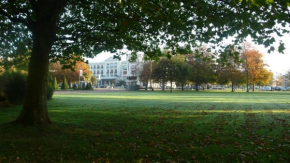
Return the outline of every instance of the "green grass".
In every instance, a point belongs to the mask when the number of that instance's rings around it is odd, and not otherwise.
[[[226,92],[167,92],[151,91],[108,93],[86,93],[81,91],[76,94],[55,94],[49,104],[49,115],[55,124],[39,127],[28,127],[4,124],[0,126],[0,162],[289,162],[290,158],[290,93],[282,92],[262,92],[250,93],[238,92],[234,93]],[[0,124],[14,120],[21,110],[21,106],[10,108],[0,109]]]

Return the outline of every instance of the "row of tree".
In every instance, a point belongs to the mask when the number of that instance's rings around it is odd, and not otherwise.
[[[78,84],[79,80],[84,81],[90,82],[93,84],[91,85],[96,85],[97,81],[97,79],[96,77],[92,75],[92,71],[90,69],[89,65],[84,62],[78,61],[75,65],[70,68],[63,67],[65,66],[59,62],[51,63],[49,67],[49,74],[57,79],[57,83],[62,83],[63,81],[63,77],[65,76],[68,83],[69,84],[71,84],[77,82]],[[84,71],[83,72],[83,74],[80,78],[80,70]]]
[[[249,44],[246,44],[247,48],[239,52],[235,47],[231,46],[227,47],[224,53],[228,53],[228,54],[215,57],[206,47],[202,47],[195,51],[194,53],[185,55],[179,55],[175,56],[170,59],[163,57],[157,62],[153,62],[149,61],[144,63],[142,69],[139,74],[140,80],[147,86],[149,82],[156,82],[161,83],[162,89],[163,91],[167,82],[171,82],[171,89],[173,82],[182,87],[183,91],[186,84],[194,84],[197,92],[202,84],[218,84],[225,85],[232,84],[232,92],[234,92],[236,86],[243,85],[247,85],[247,91],[249,91],[249,84],[251,84],[254,92],[255,88],[255,85],[267,85],[271,81],[273,74],[271,71],[267,70],[267,66],[262,59],[263,55],[255,49],[251,48]]]

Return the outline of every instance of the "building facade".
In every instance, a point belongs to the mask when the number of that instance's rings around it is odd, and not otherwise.
[[[139,58],[134,62],[129,62],[128,60],[128,56],[125,61],[124,61],[117,59],[113,59],[113,57],[108,58],[102,62],[89,63],[89,65],[93,74],[98,80],[98,86],[116,86],[119,82],[123,82],[127,83],[132,82],[132,80],[128,80],[133,77],[137,78],[134,81],[136,84],[140,84],[138,76],[138,70],[141,64],[142,64],[142,60]]]

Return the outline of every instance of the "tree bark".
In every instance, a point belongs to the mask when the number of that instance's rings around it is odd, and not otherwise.
[[[27,88],[26,96],[24,101],[23,108],[20,115],[16,120],[15,123],[26,125],[34,125],[47,124],[52,123],[48,115],[47,102],[47,80],[49,60],[49,55],[56,36],[57,27],[57,23],[59,20],[59,16],[61,11],[64,7],[63,1],[57,0],[53,0],[51,1],[37,1],[36,8],[36,20],[32,29],[33,45],[28,71]]]
[[[199,91],[198,86],[198,84],[196,82],[195,85],[196,91]]]
[[[172,81],[170,81],[170,93],[172,93]]]
[[[162,83],[162,91],[166,90],[165,89],[165,80],[163,78]]]

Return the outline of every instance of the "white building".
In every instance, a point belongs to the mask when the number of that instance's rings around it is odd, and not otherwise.
[[[135,84],[140,84],[138,76],[138,70],[141,64],[143,63],[140,57],[137,58],[135,62],[129,62],[128,60],[128,56],[125,61],[120,60],[116,59],[113,59],[113,57],[110,57],[108,58],[102,62],[89,63],[89,65],[93,74],[98,80],[98,86],[114,86],[121,81],[123,81],[127,83],[130,82],[127,77],[131,77],[133,76],[138,78],[132,82],[138,82]]]

